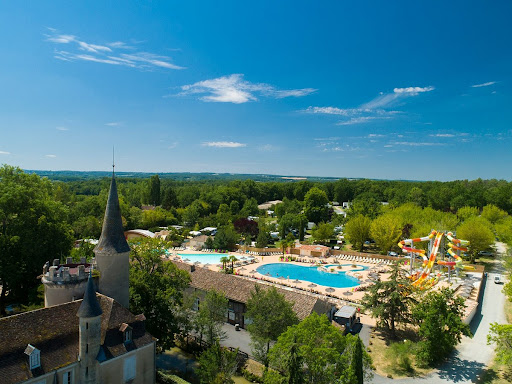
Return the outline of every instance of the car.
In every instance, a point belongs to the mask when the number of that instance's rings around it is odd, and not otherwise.
[[[498,275],[494,277],[494,283],[497,284],[502,284],[502,280],[500,275]]]
[[[389,252],[388,253],[389,256],[397,257],[399,255],[395,252],[391,251]]]
[[[481,251],[477,254],[480,256],[485,256],[490,257],[494,256],[494,253],[491,251]]]

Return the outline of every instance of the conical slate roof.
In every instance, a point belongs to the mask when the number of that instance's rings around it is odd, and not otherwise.
[[[83,300],[77,312],[77,317],[89,318],[96,317],[102,314],[102,311],[97,299],[93,279],[90,273],[88,280]]]
[[[101,235],[99,241],[94,250],[94,252],[118,253],[122,253],[130,251],[130,248],[125,239],[119,202],[115,177],[113,172],[111,183]]]

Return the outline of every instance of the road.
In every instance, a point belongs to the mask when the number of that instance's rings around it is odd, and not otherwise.
[[[401,383],[406,384],[411,383],[415,384],[419,383],[440,384],[456,383],[460,384],[477,382],[477,378],[480,373],[492,359],[494,354],[492,346],[487,345],[487,335],[489,331],[491,323],[495,322],[502,323],[506,323],[506,317],[504,312],[505,296],[502,291],[503,285],[494,283],[493,280],[497,273],[489,273],[484,289],[481,303],[470,325],[472,333],[474,334],[473,338],[464,337],[461,343],[448,361],[439,368],[427,376],[419,378],[391,379],[377,375],[374,376],[372,383],[376,384]]]

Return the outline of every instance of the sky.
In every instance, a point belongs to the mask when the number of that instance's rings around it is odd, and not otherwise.
[[[0,163],[38,170],[111,170],[113,145],[118,171],[161,172],[214,172],[420,180],[488,179],[493,178],[511,180],[512,145],[512,1],[264,1],[252,2],[230,1],[86,1],[13,1],[0,4]]]

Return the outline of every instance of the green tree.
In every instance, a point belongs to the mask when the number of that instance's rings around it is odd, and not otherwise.
[[[304,383],[327,384],[337,383],[352,384],[354,375],[350,373],[352,370],[349,357],[349,349],[347,349],[347,339],[338,328],[334,327],[325,315],[321,316],[314,312],[298,324],[288,327],[286,331],[280,335],[276,343],[271,349],[269,354],[270,366],[278,371],[287,378],[301,376]],[[365,351],[363,351],[363,367],[366,381],[371,375],[371,360]],[[290,372],[291,353],[295,349],[297,355],[295,359],[303,360],[299,368],[296,364],[292,365],[298,372]]]
[[[403,226],[401,221],[396,215],[386,214],[378,217],[372,221],[370,228],[370,236],[374,239],[382,254],[386,254],[392,247],[396,245],[402,233]]]
[[[282,251],[283,255],[284,256],[285,256],[286,250],[290,247],[292,247],[295,243],[295,239],[291,233],[288,233],[286,237],[280,240],[278,244]]]
[[[228,205],[226,204],[220,204],[219,208],[218,208],[216,216],[217,218],[217,224],[219,227],[228,225],[231,221],[231,211]]]
[[[255,285],[255,289],[252,291],[247,303],[247,313],[244,315],[252,321],[247,327],[251,337],[255,355],[261,359],[268,368],[268,354],[272,342],[276,340],[282,332],[283,332],[290,326],[298,323],[298,319],[296,314],[293,309],[293,303],[287,301],[283,295],[279,293],[275,287],[271,287],[267,289],[263,289],[259,285]]]
[[[29,291],[35,289],[39,283],[37,277],[41,272],[43,264],[56,258],[61,258],[68,255],[72,246],[72,229],[66,222],[66,208],[53,198],[53,185],[49,180],[41,178],[35,174],[26,174],[21,169],[5,165],[0,170],[0,279],[2,286],[0,297],[0,313],[5,315],[5,305],[7,301],[15,301],[26,303]]]
[[[366,310],[370,311],[372,317],[377,318],[377,324],[382,327],[391,332],[391,335],[396,338],[396,323],[412,323],[412,312],[413,306],[416,302],[410,281],[407,277],[405,272],[397,262],[392,269],[389,279],[384,281],[378,281],[370,287],[363,297],[361,302]]]
[[[173,187],[169,186],[165,190],[163,194],[162,203],[162,207],[167,210],[168,210],[173,207],[178,207],[178,201],[176,193]]]
[[[319,243],[323,243],[323,244],[327,242],[334,237],[334,225],[327,223],[322,223],[324,222],[320,223],[314,228],[312,232],[312,236],[315,241]]]
[[[238,234],[235,231],[232,226],[228,226],[224,227],[220,227],[214,239],[214,248],[222,250],[232,250],[236,243],[239,238]]]
[[[473,264],[479,252],[488,249],[494,242],[495,236],[492,230],[492,226],[489,221],[481,217],[471,217],[462,223],[457,229],[457,238],[468,240],[470,242],[469,247],[470,262]]]
[[[225,333],[222,328],[222,325],[227,321],[228,300],[222,291],[211,290],[206,293],[203,300],[199,304],[199,310],[196,325],[196,329],[201,336],[206,335],[206,340],[209,345],[213,345],[215,342],[225,338]]]
[[[329,217],[329,211],[327,205],[329,201],[326,193],[318,188],[313,186],[306,194],[304,198],[304,212],[308,219],[313,222],[318,223],[321,221],[327,221]]]
[[[489,335],[487,336],[488,344],[496,344],[496,360],[501,364],[510,366],[512,363],[512,324],[502,324],[492,323],[491,326]]]
[[[256,240],[256,247],[259,248],[264,248],[268,245],[271,240],[271,239],[268,228],[267,227],[262,220],[258,224],[258,234]]]
[[[229,259],[229,262],[231,262],[231,273],[233,273],[234,267],[234,263],[239,260],[234,255],[230,255],[228,259]]]
[[[210,236],[208,236],[208,237],[204,244],[204,248],[207,249],[214,249],[214,242],[212,237]]]
[[[448,356],[455,347],[461,341],[462,335],[470,336],[469,325],[463,323],[462,319],[465,306],[463,297],[455,296],[453,291],[447,288],[442,288],[441,290],[435,291],[431,291],[425,294],[420,302],[414,308],[413,315],[419,327],[419,332],[420,340],[417,351],[417,359],[427,365],[433,365],[441,361]]]
[[[482,211],[481,216],[486,219],[491,223],[494,224],[507,216],[507,212],[491,204],[487,204],[489,205],[484,206]]]
[[[364,246],[364,242],[369,238],[371,222],[371,219],[362,215],[358,215],[349,220],[345,226],[344,231],[345,236],[353,245],[358,250],[362,251]]]
[[[463,206],[457,210],[457,217],[462,221],[464,221],[472,217],[479,216],[480,212],[478,208],[477,207],[467,206]]]
[[[222,269],[225,270],[226,268],[227,263],[229,263],[229,257],[225,256],[222,256],[220,259],[221,264],[222,262]]]
[[[131,262],[130,269],[130,310],[134,313],[144,313],[147,319],[147,327],[149,332],[158,339],[157,344],[158,350],[164,350],[174,345],[174,334],[180,330],[174,314],[175,309],[182,304],[183,296],[183,290],[189,285],[190,277],[187,272],[179,269],[173,263],[162,258],[166,250],[166,243],[159,239],[144,238],[130,241],[131,251],[130,258]]]
[[[149,203],[158,206],[161,204],[161,195],[160,184],[160,180],[158,175],[152,175],[150,179],[150,187],[149,196],[150,200]]]
[[[198,360],[199,366],[196,371],[199,377],[201,384],[233,384],[232,376],[235,374],[237,366],[237,358],[238,350],[232,352],[225,348],[221,347],[217,341],[201,354]]]

